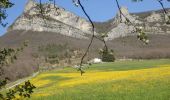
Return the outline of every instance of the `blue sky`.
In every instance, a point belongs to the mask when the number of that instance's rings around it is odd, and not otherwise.
[[[82,0],[83,4],[85,7],[85,8],[92,19],[94,21],[98,21],[102,22],[112,18],[114,17],[118,10],[116,4],[115,0]],[[148,11],[152,10],[161,9],[161,7],[158,3],[157,0],[144,0],[143,2],[137,3],[131,2],[131,0],[119,0],[121,6],[124,6],[128,7],[129,11],[132,12],[139,12]],[[6,22],[10,23],[8,25],[6,28],[4,28],[0,26],[0,36],[4,34],[6,31],[8,26],[12,24],[19,15],[21,15],[24,9],[25,3],[26,5],[27,0],[11,0],[15,5],[11,8],[7,10],[8,17],[6,20]],[[75,13],[76,14],[80,16],[85,17],[80,8],[76,7],[72,4],[72,0],[56,0],[56,4],[61,7],[65,8],[65,9]],[[170,2],[168,2],[165,0],[163,2],[166,8],[170,8]],[[44,0],[44,2],[46,1],[48,0]]]

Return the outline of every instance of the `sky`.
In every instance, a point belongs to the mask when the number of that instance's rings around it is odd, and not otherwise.
[[[115,0],[81,0],[85,8],[85,9],[90,16],[93,21],[102,22],[106,21],[114,17],[118,11]],[[161,9],[161,7],[157,0],[143,0],[143,2],[137,2],[139,3],[134,2],[130,2],[133,0],[119,0],[120,5],[123,6],[127,7],[129,11],[130,12],[134,13],[135,12],[141,12],[153,10]],[[0,36],[1,36],[6,32],[8,27],[9,26],[15,21],[17,17],[23,13],[24,7],[26,3],[29,0],[9,0],[15,4],[12,8],[8,9],[7,10],[8,18],[4,21],[8,23],[8,26],[6,27],[5,28],[1,26],[0,27]],[[56,4],[57,6],[65,8],[67,10],[72,12],[81,17],[86,18],[86,17],[82,11],[79,7],[75,7],[71,0],[56,0]],[[165,0],[163,0],[163,1],[165,8],[170,8],[170,2],[168,2]],[[45,2],[48,0],[41,0]]]

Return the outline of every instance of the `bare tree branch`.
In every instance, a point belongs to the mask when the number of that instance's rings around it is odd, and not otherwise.
[[[116,0],[116,2],[118,9],[120,13],[121,18],[122,18],[122,15],[124,17],[126,21],[125,24],[129,25],[130,23],[134,28],[136,30],[132,31],[138,33],[137,37],[139,37],[137,38],[146,44],[148,44],[149,41],[148,38],[145,33],[141,28],[136,27],[136,25],[132,22],[130,20],[127,16],[125,16],[121,10],[120,5],[118,1],[119,0]],[[119,19],[121,20],[123,19]]]
[[[92,26],[92,36],[89,44],[85,53],[82,57],[81,59],[79,71],[81,72],[81,75],[85,72],[83,71],[82,68],[83,61],[89,50],[93,42],[95,35],[94,25],[93,22],[90,17],[85,10],[83,5],[82,5],[80,0],[78,0],[78,4],[79,4],[82,10],[87,17],[90,22]]]
[[[162,1],[164,0],[157,0],[161,6],[163,10],[164,14],[163,12],[165,21],[166,21],[166,15],[168,17],[168,21],[165,23],[170,24],[170,16],[169,16],[167,11],[166,10]]]
[[[116,3],[119,10],[120,16],[120,22],[122,22],[122,15],[124,15],[121,10],[118,0],[116,0]]]
[[[94,38],[95,38],[103,42],[105,47],[105,51],[106,49],[108,52],[108,48],[105,40],[104,37],[99,37],[95,36],[95,27],[93,22],[90,17],[87,13],[85,9],[80,0],[77,0],[79,5],[80,5],[81,8],[84,13],[90,22],[92,26],[92,36],[89,44],[86,51],[82,57],[81,60],[79,70],[81,72],[81,76],[84,72],[82,69],[83,61],[85,57],[89,51],[90,48],[93,42]]]
[[[164,14],[168,14],[165,8],[163,2],[162,4],[162,0],[157,0],[161,6],[164,12]]]

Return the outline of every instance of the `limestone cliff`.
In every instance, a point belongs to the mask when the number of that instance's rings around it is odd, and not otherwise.
[[[143,27],[145,32],[149,34],[170,34],[170,25],[165,24],[167,19],[165,17],[162,10],[156,11],[147,12],[139,13],[135,13],[131,14],[126,7],[122,7],[121,10],[124,15],[137,27]],[[127,25],[124,23],[120,23],[120,19],[122,22],[125,22],[126,20],[124,16],[121,16],[121,19],[120,16],[120,14],[118,13],[114,20],[111,22],[114,27],[108,32],[108,40],[112,40],[116,38],[123,37],[131,35],[135,35],[137,33],[133,33],[134,27],[131,25]],[[170,11],[168,8],[167,10],[170,15]]]
[[[45,13],[42,15],[40,12],[40,8],[38,4],[33,0],[29,0],[25,7],[23,14],[20,16],[18,18],[8,30],[8,31],[13,30],[27,30],[38,31],[42,32],[42,31],[58,33],[68,36],[78,38],[87,38],[86,35],[91,33],[91,27],[90,23],[86,20],[80,17],[79,17],[72,13],[60,7],[56,6],[55,5],[55,8],[53,4],[44,4],[43,3],[42,8]]]
[[[28,0],[28,2],[25,7],[23,14],[17,18],[15,22],[11,25],[8,31],[19,30],[28,30],[42,32],[52,32],[57,34],[61,34],[67,36],[82,39],[88,39],[88,37],[92,32],[91,33],[92,29],[90,22],[83,18],[79,17],[73,13],[72,13],[68,11],[63,8],[56,6],[47,3],[42,5],[43,11],[45,12],[43,16],[41,15],[40,11],[40,7],[38,3],[37,3],[33,0]],[[167,19],[164,15],[162,10],[139,13],[129,13],[128,9],[125,7],[121,7],[122,12],[132,23],[138,27],[142,26],[143,27],[144,27],[145,32],[149,34],[163,34],[170,33],[170,26],[165,24]],[[108,35],[107,40],[112,40],[116,38],[123,37],[131,35],[135,35],[137,33],[133,33],[134,27],[131,25],[126,25],[125,23],[121,23],[120,24],[120,20],[123,22],[126,20],[124,16],[121,16],[121,19],[119,11],[117,14],[111,21],[102,23],[95,23],[95,26],[101,26],[96,28],[96,36],[98,32],[99,33],[97,30],[99,30],[103,33],[107,33]],[[168,8],[167,10],[170,15],[170,11]]]

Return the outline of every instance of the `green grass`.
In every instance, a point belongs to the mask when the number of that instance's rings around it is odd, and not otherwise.
[[[170,100],[170,60],[162,59],[164,60],[159,60],[127,61],[119,61],[112,63],[95,64],[86,69],[86,73],[82,76],[75,69],[67,67],[63,69],[44,72],[35,77],[32,81],[37,87],[31,100]]]
[[[144,69],[148,68],[159,67],[159,65],[166,64],[170,64],[170,60],[166,59],[163,59],[159,60],[150,60],[136,61],[138,60],[130,61],[121,61],[109,63],[97,64],[94,65],[90,67],[90,70],[107,71],[116,71],[131,70]]]

